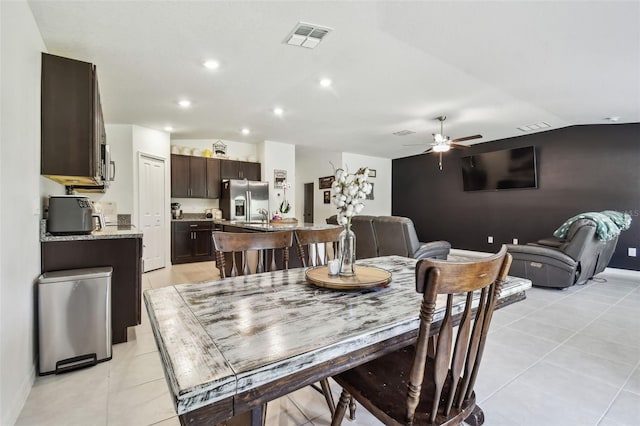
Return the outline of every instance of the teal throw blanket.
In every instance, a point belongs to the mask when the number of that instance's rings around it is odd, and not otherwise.
[[[631,218],[630,214],[607,210],[602,212],[589,212],[580,214],[573,217],[568,220],[553,233],[555,237],[563,239],[566,238],[568,230],[573,223],[580,219],[588,219],[593,221],[596,225],[596,235],[599,240],[603,241],[607,241],[616,237],[620,234],[621,230],[625,230],[629,228],[631,222]]]

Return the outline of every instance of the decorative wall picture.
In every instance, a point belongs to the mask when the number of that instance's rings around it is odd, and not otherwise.
[[[282,170],[274,169],[274,188],[283,188],[283,183],[286,181],[287,177],[287,172],[286,170]]]
[[[325,176],[327,177],[323,177],[319,178],[319,189],[327,189],[331,188],[331,186],[336,177],[332,176]]]
[[[369,169],[369,175],[367,176],[375,178],[377,174],[376,169]]]
[[[213,144],[213,153],[214,157],[224,158],[228,158],[227,155],[227,146],[223,141],[219,140]]]
[[[330,204],[331,199],[331,195],[330,191],[324,191],[323,194],[323,198],[324,204]]]
[[[369,182],[369,183],[371,187],[371,191],[370,193],[366,195],[366,199],[369,200],[374,200],[374,183]]]

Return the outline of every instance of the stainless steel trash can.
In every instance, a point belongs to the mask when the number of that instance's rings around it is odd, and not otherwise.
[[[96,364],[98,362],[111,359],[111,286],[112,267],[107,267],[93,268],[48,272],[41,275],[38,280],[39,328],[39,375],[59,373]]]

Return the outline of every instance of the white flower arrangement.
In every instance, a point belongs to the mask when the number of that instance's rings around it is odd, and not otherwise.
[[[287,181],[285,180],[281,183],[283,191],[283,200],[280,205],[279,207],[279,211],[284,214],[288,213],[291,209],[291,206],[289,202],[286,198],[286,190],[291,188],[291,184]]]
[[[355,174],[351,174],[341,168],[336,169],[335,174],[335,179],[332,185],[332,202],[338,208],[337,222],[341,225],[345,225],[351,222],[351,218],[362,211],[364,207],[363,201],[367,195],[371,193],[372,187],[368,181],[369,175],[369,167],[359,168]]]

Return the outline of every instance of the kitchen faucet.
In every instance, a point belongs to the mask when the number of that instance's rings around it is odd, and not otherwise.
[[[265,222],[268,222],[269,218],[269,212],[267,209],[261,208],[259,210],[258,208],[258,213],[263,216],[262,220]]]

